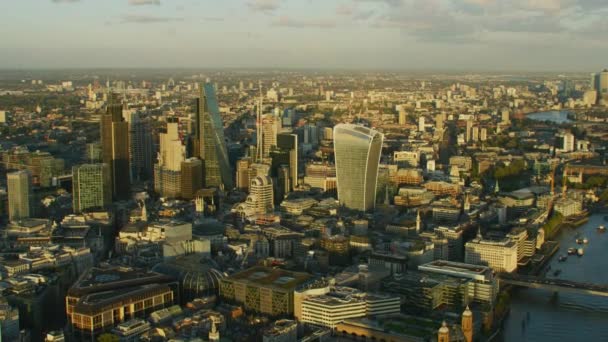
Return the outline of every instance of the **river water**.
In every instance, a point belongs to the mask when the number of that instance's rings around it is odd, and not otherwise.
[[[505,341],[536,341],[540,342],[577,341],[608,341],[608,297],[591,296],[568,293],[560,293],[555,297],[552,292],[542,290],[530,289],[516,289],[512,294],[511,312],[505,324],[503,336]],[[604,215],[592,215],[587,223],[577,229],[570,229],[562,231],[560,238],[560,250],[550,262],[551,271],[547,272],[547,277],[554,277],[554,271],[558,269],[562,270],[559,278],[575,281],[599,284],[608,284],[608,232],[603,234],[597,232],[596,228],[602,223],[608,227],[608,223],[604,219]],[[569,256],[567,261],[558,263],[558,255],[566,254],[569,247],[583,247],[585,252],[583,257]],[[587,237],[590,242],[586,245],[577,245],[575,240],[578,233],[582,237]]]
[[[568,116],[571,112],[564,110],[560,111],[552,111],[533,113],[528,114],[525,116],[529,119],[537,121],[548,121],[559,124],[571,122]]]

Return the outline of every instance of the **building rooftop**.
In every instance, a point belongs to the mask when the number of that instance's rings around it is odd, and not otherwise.
[[[309,274],[305,273],[293,272],[276,268],[263,267],[253,267],[228,277],[228,279],[242,282],[246,282],[259,285],[284,289],[293,289],[313,277]]]

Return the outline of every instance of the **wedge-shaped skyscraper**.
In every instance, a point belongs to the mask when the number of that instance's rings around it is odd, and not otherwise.
[[[367,211],[373,209],[375,204],[378,170],[383,142],[383,134],[363,126],[351,124],[339,124],[334,127],[334,147],[336,164],[338,199],[341,205],[354,210]]]
[[[197,102],[197,110],[196,117],[197,123],[196,132],[198,155],[203,161],[204,167],[204,183],[206,187],[219,187],[223,185],[225,189],[233,189],[232,173],[229,162],[224,133],[224,129],[218,106],[215,90],[212,84],[206,83],[201,88],[201,95]]]

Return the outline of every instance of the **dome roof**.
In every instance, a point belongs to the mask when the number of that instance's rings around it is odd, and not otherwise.
[[[176,258],[172,260],[155,265],[152,269],[153,271],[172,276],[180,281],[180,288],[183,295],[183,299],[190,300],[197,297],[216,294],[219,289],[220,279],[224,278],[224,274],[212,266],[207,259],[195,254]]]

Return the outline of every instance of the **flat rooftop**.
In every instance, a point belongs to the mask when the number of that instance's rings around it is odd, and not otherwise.
[[[469,264],[454,262],[447,261],[443,260],[437,260],[432,262],[421,265],[419,267],[440,269],[443,270],[448,270],[458,272],[472,273],[473,274],[482,275],[490,269],[489,267]]]
[[[284,289],[292,289],[312,278],[312,275],[306,273],[294,272],[281,269],[257,266],[258,267],[253,267],[228,277],[227,279],[240,282],[245,282],[262,286],[279,288]]]
[[[73,286],[69,289],[68,294],[74,296],[80,296],[88,294],[96,293],[121,289],[143,285],[159,283],[167,283],[173,280],[173,278],[163,274],[144,270],[124,267],[101,268],[93,267],[86,271]]]

